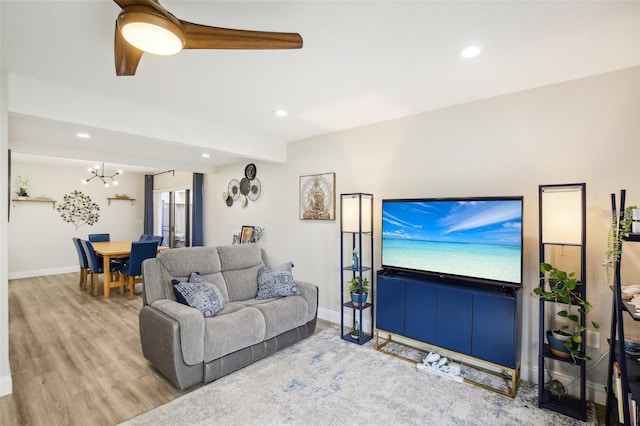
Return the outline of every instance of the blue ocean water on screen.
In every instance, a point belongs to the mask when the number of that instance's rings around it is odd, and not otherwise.
[[[502,245],[492,244],[449,242],[440,242],[387,238],[383,237],[382,248],[382,265],[389,266],[479,278],[521,284],[521,250],[519,245]]]

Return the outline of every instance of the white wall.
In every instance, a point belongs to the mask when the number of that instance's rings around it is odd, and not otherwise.
[[[8,170],[8,130],[7,126],[8,120],[8,106],[7,96],[8,78],[0,60],[0,163],[2,172],[0,172],[0,206],[0,396],[12,393],[12,379],[9,358],[8,325],[8,275],[7,254],[8,250],[7,231],[7,219],[8,209],[5,204],[8,196],[8,174],[4,171]],[[0,16],[2,10],[0,6]]]
[[[610,314],[611,294],[605,282],[602,264],[609,222],[610,194],[626,187],[628,204],[640,204],[639,174],[640,112],[640,68],[634,68],[453,107],[322,136],[290,144],[287,165],[256,163],[263,191],[261,198],[244,209],[237,205],[226,207],[221,196],[230,179],[243,177],[244,163],[220,169],[205,179],[207,245],[229,244],[242,225],[264,226],[267,230],[263,244],[275,262],[294,261],[294,277],[316,283],[320,288],[320,315],[330,319],[338,318],[340,308],[339,227],[338,222],[304,221],[298,219],[298,182],[301,175],[336,172],[337,194],[348,192],[371,192],[375,196],[376,256],[379,267],[380,227],[380,200],[386,198],[511,195],[524,195],[524,288],[522,292],[522,362],[524,379],[537,381],[538,303],[529,293],[538,283],[538,230],[537,197],[539,184],[586,182],[588,211],[587,273],[588,295],[595,305],[590,318],[602,324],[600,339],[601,349],[590,352],[594,359],[605,353]],[[590,398],[603,402],[601,390],[606,382],[606,358],[588,373]],[[625,266],[640,272],[639,256],[632,256]],[[574,376],[576,370],[557,373]]]
[[[90,177],[86,169],[91,166],[73,168],[29,163],[13,160],[12,165],[12,198],[16,198],[17,176],[29,178],[29,193],[32,197],[47,196],[57,201],[56,207],[63,203],[63,196],[75,190],[81,191],[99,205],[100,219],[93,226],[85,224],[76,230],[74,225],[64,221],[50,203],[12,202],[8,230],[9,249],[8,254],[9,278],[18,278],[69,272],[78,270],[78,261],[76,252],[71,240],[73,236],[86,239],[89,233],[110,233],[112,240],[137,240],[143,230],[144,176],[140,174],[124,174],[118,177],[119,185],[106,188],[95,180],[83,185],[80,180]],[[107,198],[117,194],[128,194],[136,202],[116,200],[109,205]]]

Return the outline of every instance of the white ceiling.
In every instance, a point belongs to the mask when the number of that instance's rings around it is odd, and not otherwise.
[[[113,1],[20,1],[0,1],[1,66],[9,72],[9,142],[13,152],[125,164],[159,170],[171,168],[210,172],[215,166],[255,159],[286,162],[286,143],[309,137],[458,104],[624,68],[640,65],[640,1],[496,1],[161,1],[162,5],[181,19],[202,24],[233,28],[301,33],[305,44],[301,50],[263,51],[186,50],[172,57],[143,56],[135,77],[116,77],[113,59],[114,24],[120,9]],[[457,55],[461,49],[472,42],[483,47],[483,55],[466,61]],[[83,129],[95,136],[89,142],[76,140],[74,134]],[[287,108],[289,115],[282,119],[271,114],[276,108]],[[204,150],[213,154],[208,160],[199,157]],[[40,90],[41,84],[56,90]]]

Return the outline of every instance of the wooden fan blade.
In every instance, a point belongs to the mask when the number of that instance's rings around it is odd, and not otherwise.
[[[115,33],[114,49],[116,72],[117,76],[130,76],[135,75],[136,70],[140,60],[144,52],[142,50],[138,49],[127,42],[122,35],[116,22]]]
[[[267,32],[230,29],[200,25],[180,20],[181,25],[183,26],[186,40],[184,48],[187,49],[298,49],[302,47],[303,43],[302,37],[296,33]]]
[[[124,9],[126,7],[133,5],[137,5],[150,6],[158,8],[165,10],[159,4],[156,0],[114,0],[114,2]]]

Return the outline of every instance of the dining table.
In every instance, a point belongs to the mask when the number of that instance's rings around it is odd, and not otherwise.
[[[96,254],[103,256],[104,286],[104,297],[107,298],[110,296],[110,288],[120,288],[121,285],[120,280],[116,281],[113,281],[110,272],[109,274],[111,259],[116,258],[130,258],[132,241],[110,241],[106,242],[92,242]],[[158,251],[167,249],[169,247],[159,246]]]

